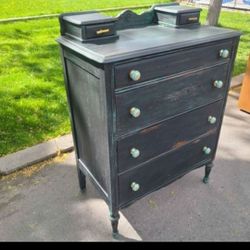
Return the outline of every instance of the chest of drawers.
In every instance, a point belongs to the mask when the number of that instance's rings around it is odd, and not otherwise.
[[[179,28],[163,27],[155,23],[154,9],[152,9],[145,14],[138,16],[128,10],[118,17],[117,26],[119,38],[115,41],[101,44],[87,43],[81,43],[63,35],[59,39],[64,70],[65,83],[70,111],[71,122],[74,141],[80,188],[84,190],[86,185],[85,176],[89,178],[100,192],[109,206],[111,223],[114,235],[118,232],[119,210],[151,192],[160,188],[179,178],[194,169],[205,166],[205,176],[203,180],[206,183],[213,164],[218,142],[231,74],[239,40],[240,33],[232,30],[206,26],[199,26],[187,28]]]

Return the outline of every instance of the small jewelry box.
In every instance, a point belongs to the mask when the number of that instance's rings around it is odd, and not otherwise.
[[[171,5],[169,6],[159,6],[154,8],[155,11],[158,19],[158,24],[163,25],[169,26],[177,28],[189,26],[198,25],[200,24],[199,20],[201,8],[194,8],[186,6],[176,5]]]
[[[115,23],[117,19],[109,16],[105,16],[97,12],[79,12],[77,13],[70,13],[62,14],[59,18],[61,26],[61,34],[67,36],[68,36],[81,42],[101,42],[114,40],[118,38],[116,31]]]

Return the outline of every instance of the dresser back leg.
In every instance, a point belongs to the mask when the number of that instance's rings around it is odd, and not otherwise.
[[[80,190],[83,192],[86,188],[86,177],[80,169],[78,165],[77,168],[78,178]]]
[[[206,185],[207,184],[209,180],[209,176],[212,168],[213,168],[214,164],[212,162],[207,164],[206,163],[205,170],[205,175],[203,179],[203,181]]]
[[[118,224],[120,216],[118,210],[117,212],[113,213],[115,212],[110,213],[110,218],[112,229],[112,234],[115,239],[117,237],[119,233],[118,228]]]

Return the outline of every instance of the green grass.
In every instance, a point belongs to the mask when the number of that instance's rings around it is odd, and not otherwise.
[[[63,80],[63,75],[58,46],[55,40],[59,35],[59,24],[57,18],[52,19],[13,23],[0,25],[0,102],[1,106],[0,111],[0,154],[1,156],[24,148],[35,144],[70,132],[70,125],[66,99]],[[245,69],[247,57],[250,50],[250,15],[246,15],[233,12],[223,12],[220,19],[221,26],[242,30],[244,34],[241,39],[240,45],[234,71],[234,74],[242,73]],[[207,11],[203,11],[202,19],[203,21]],[[144,3],[150,1],[139,1]]]
[[[0,101],[1,105],[0,114],[1,119],[0,126],[0,156],[26,147],[70,131],[65,94],[62,76],[62,69],[59,58],[58,46],[54,40],[58,37],[59,33],[58,23],[57,19],[17,23],[0,26],[0,49],[1,53],[0,64]]]
[[[168,0],[159,0],[157,1],[149,0],[98,0],[41,0],[0,0],[0,18],[8,18],[13,17],[28,16],[48,14],[76,11],[105,8],[126,6],[143,5],[151,4],[155,2],[158,3],[164,2],[168,2]]]

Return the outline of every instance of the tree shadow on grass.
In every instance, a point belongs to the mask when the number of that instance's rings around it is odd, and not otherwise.
[[[35,47],[34,49],[30,49],[34,51],[32,55],[32,59],[25,57],[22,58],[22,68],[28,72],[26,73],[32,73],[34,77],[47,81],[55,83],[61,85],[59,86],[63,85],[63,74],[62,67],[60,59],[59,48],[57,44],[45,44],[47,45],[42,45],[40,50],[45,51],[43,52],[36,52]]]

